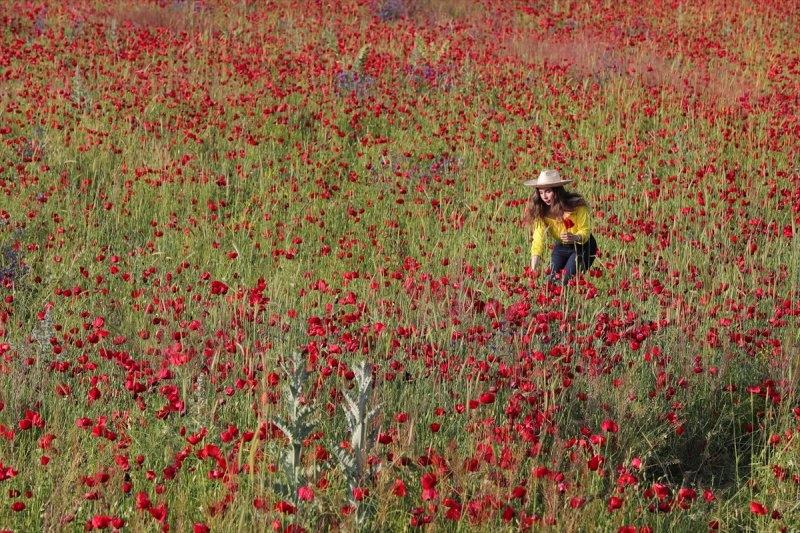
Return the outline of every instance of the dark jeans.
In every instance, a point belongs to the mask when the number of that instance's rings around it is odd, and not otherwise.
[[[566,285],[578,272],[585,272],[593,264],[597,251],[597,244],[593,235],[591,235],[589,241],[581,245],[557,243],[552,251],[551,262],[551,278],[555,280],[557,276],[560,276],[562,285]]]

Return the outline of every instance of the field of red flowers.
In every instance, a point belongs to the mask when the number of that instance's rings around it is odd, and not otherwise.
[[[0,22],[0,531],[519,531],[791,531],[800,528],[800,379],[798,364],[800,173],[800,4],[774,0],[493,2],[484,0],[202,1],[7,0]],[[521,183],[549,166],[573,178],[592,206],[601,257],[583,279],[564,290],[529,272],[529,231],[519,224],[528,192]]]

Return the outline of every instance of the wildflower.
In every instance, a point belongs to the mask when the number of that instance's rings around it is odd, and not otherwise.
[[[421,480],[422,488],[422,499],[425,501],[438,499],[438,493],[435,488],[438,481],[437,476],[433,473],[427,473],[422,476]]]
[[[620,498],[615,496],[613,496],[609,499],[608,504],[608,511],[611,512],[622,507],[623,501],[624,500]]]
[[[619,428],[617,423],[613,420],[607,419],[602,422],[601,425],[602,430],[611,433],[616,433]]]
[[[308,486],[303,486],[298,489],[298,497],[300,500],[309,502],[314,500],[315,494],[312,488]]]
[[[406,489],[405,485],[403,481],[399,479],[396,479],[393,485],[392,492],[395,496],[402,497],[406,496]]]

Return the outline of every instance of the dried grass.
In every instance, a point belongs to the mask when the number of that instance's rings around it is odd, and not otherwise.
[[[184,33],[208,33],[220,30],[219,24],[211,8],[204,7],[201,2],[174,2],[162,6],[155,4],[141,4],[133,6],[123,3],[112,4],[108,9],[109,16],[119,21],[121,26],[129,25],[134,27],[170,31],[177,34]]]
[[[508,40],[505,44],[510,55],[518,57],[521,62],[542,63],[557,67],[578,81],[588,80],[603,83],[623,77],[636,81],[646,88],[662,88],[672,93],[682,94],[723,107],[738,106],[743,99],[756,98],[765,92],[763,85],[744,72],[713,64],[695,65],[678,57],[666,57],[657,50],[656,43],[646,43],[636,47],[625,47],[590,36],[577,36],[568,40],[537,40],[533,37],[518,36]]]

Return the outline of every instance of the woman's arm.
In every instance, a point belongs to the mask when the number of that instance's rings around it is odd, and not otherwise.
[[[541,220],[537,220],[533,223],[532,234],[531,255],[533,267],[533,258],[542,256],[546,247],[546,238],[547,228],[545,222]]]
[[[547,230],[546,223],[540,219],[533,222],[531,253],[531,269],[535,274],[541,262],[541,258],[546,248]]]

